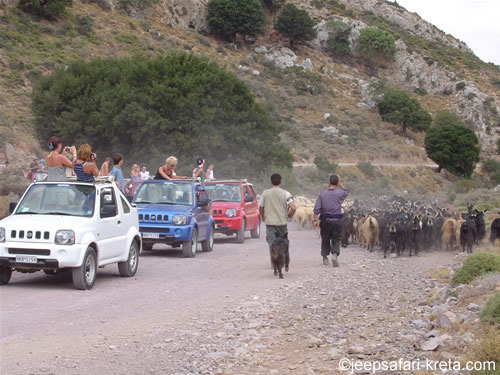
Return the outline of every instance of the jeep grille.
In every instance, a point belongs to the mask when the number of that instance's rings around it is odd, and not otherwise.
[[[24,239],[31,240],[35,239],[38,240],[42,239],[42,235],[44,240],[49,240],[51,234],[47,231],[42,232],[42,231],[21,230],[17,231],[16,230],[12,230],[10,234],[11,239]]]

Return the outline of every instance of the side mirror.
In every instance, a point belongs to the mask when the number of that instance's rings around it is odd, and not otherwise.
[[[204,207],[209,205],[209,199],[207,195],[205,194],[203,194],[197,201],[197,206],[200,207]]]
[[[10,202],[9,205],[9,212],[11,215],[14,211],[16,207],[18,202]]]
[[[101,210],[101,218],[107,218],[116,216],[117,212],[116,207],[116,205],[112,204],[106,204]]]
[[[254,200],[252,195],[248,194],[246,195],[245,196],[245,202],[248,203],[253,202],[253,200]]]

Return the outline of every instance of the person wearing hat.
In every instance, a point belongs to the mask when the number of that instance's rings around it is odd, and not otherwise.
[[[197,166],[193,169],[192,176],[195,178],[201,177],[201,181],[203,184],[205,176],[203,172],[204,170],[204,159],[201,157],[199,157],[196,162]]]

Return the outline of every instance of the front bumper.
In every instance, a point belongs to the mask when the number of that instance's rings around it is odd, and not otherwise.
[[[177,242],[190,241],[191,239],[194,226],[192,225],[185,225],[181,226],[171,225],[155,226],[143,224],[145,225],[140,225],[139,230],[141,234],[143,243],[173,243]]]
[[[81,244],[76,244],[68,246],[58,245],[51,243],[7,242],[0,245],[0,265],[21,269],[54,269],[70,267],[80,267],[84,254],[88,246]],[[18,259],[26,259],[27,255],[37,262],[22,262]]]
[[[230,218],[224,217],[214,217],[215,228],[215,232],[221,233],[232,232],[236,232],[241,229],[242,223],[242,218],[240,217],[234,217]]]

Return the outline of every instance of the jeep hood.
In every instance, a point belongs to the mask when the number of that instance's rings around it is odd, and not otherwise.
[[[191,206],[182,205],[164,204],[153,204],[135,203],[139,213],[152,212],[157,213],[161,212],[162,213],[185,213],[187,214],[195,207]]]
[[[234,208],[236,209],[242,206],[242,204],[241,202],[237,202],[217,201],[212,201],[212,209],[223,209]]]

